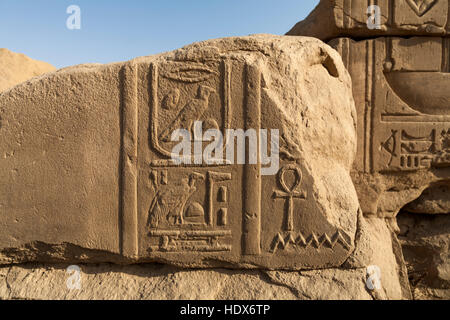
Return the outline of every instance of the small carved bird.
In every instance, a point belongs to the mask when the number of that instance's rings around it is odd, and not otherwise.
[[[189,179],[182,179],[181,184],[175,185],[160,185],[156,191],[156,193],[150,205],[148,223],[153,228],[157,228],[162,223],[166,222],[170,225],[179,225],[184,223],[183,218],[184,209],[189,198],[194,194],[197,189],[195,185],[198,179],[204,179],[203,175],[194,172],[189,177]]]
[[[160,137],[162,141],[166,142],[170,141],[172,133],[176,130],[181,129],[189,129],[189,124],[196,120],[200,120],[201,117],[208,108],[209,104],[209,96],[216,91],[208,86],[200,85],[197,93],[197,97],[192,99],[185,105],[172,122],[162,133]]]

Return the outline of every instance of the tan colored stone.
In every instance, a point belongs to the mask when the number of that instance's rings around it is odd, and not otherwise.
[[[0,299],[64,299],[115,300],[119,299],[154,300],[178,300],[251,299],[297,299],[288,287],[271,283],[260,271],[235,271],[222,269],[212,270],[184,270],[162,265],[139,265],[123,266],[107,264],[93,265],[80,265],[80,290],[76,289],[74,280],[79,280],[75,274],[67,271],[68,265],[47,265],[17,266],[0,268]]]
[[[270,271],[266,272],[270,280],[276,283],[292,288],[302,299],[313,300],[370,300],[375,299],[366,286],[366,268],[347,270],[336,269],[303,271],[299,274],[276,271]]]
[[[123,266],[102,264],[98,265],[80,265],[80,290],[67,288],[67,282],[74,288],[74,274],[67,271],[68,265],[47,265],[8,266],[0,267],[0,299],[56,299],[61,300],[80,299],[84,300],[125,299],[148,300],[236,300],[301,300],[320,299],[367,300],[374,299],[365,286],[365,269],[346,270],[332,269],[298,272],[275,271],[271,272],[259,271],[244,271],[220,269],[212,270],[186,270],[160,265],[139,265]]]
[[[56,70],[56,68],[49,64],[44,62],[34,60],[23,54],[14,53],[4,48],[0,48],[0,92],[5,91],[13,87],[34,77]]]
[[[321,0],[312,13],[304,20],[296,24],[286,35],[298,35],[316,37],[324,41],[343,36],[354,38],[365,38],[379,36],[408,36],[412,35],[423,36],[441,36],[450,34],[450,2],[446,0],[381,0],[376,2],[360,0]],[[379,29],[369,29],[367,22],[369,18],[368,7],[376,3],[380,9],[380,24]]]
[[[106,264],[80,264],[80,289],[69,289],[67,283],[74,288],[74,281],[79,279],[73,272],[67,271],[68,264],[23,265],[0,267],[0,299],[168,299],[299,299],[303,300],[332,299],[348,300],[393,299],[410,299],[409,285],[401,273],[402,266],[398,264],[393,235],[384,219],[372,218],[366,219],[360,213],[356,240],[356,249],[341,268],[292,272],[281,271],[233,270],[218,269],[210,270],[192,270],[153,264],[144,264],[125,266]],[[372,290],[368,287],[369,274],[367,269],[371,266],[379,267],[381,288]]]
[[[360,215],[356,240],[356,249],[341,268],[292,272],[281,271],[233,270],[218,269],[210,270],[192,270],[153,264],[144,264],[125,266],[106,264],[80,264],[80,290],[70,290],[67,286],[68,282],[74,288],[74,281],[78,279],[73,272],[67,272],[67,264],[24,265],[0,267],[0,299],[164,299],[299,299],[303,300],[334,299],[346,300],[395,299],[405,299],[410,298],[409,287],[405,288],[404,277],[400,274],[401,268],[397,261],[391,232],[384,219],[372,218],[368,219]],[[368,270],[369,266],[379,266],[381,289],[370,290],[367,283],[369,277]]]
[[[337,267],[353,252],[358,208],[358,199],[349,174],[356,152],[355,113],[350,80],[338,53],[316,39],[261,35],[249,37],[221,39],[198,43],[170,53],[109,65],[88,65],[69,68],[28,82],[0,95],[2,125],[0,139],[2,158],[0,180],[9,182],[0,186],[1,227],[0,242],[2,262],[54,261],[85,262],[159,262],[198,267],[224,266],[229,267],[293,269]],[[174,166],[170,158],[171,143],[165,138],[177,128],[189,130],[196,119],[220,129],[280,129],[280,172],[276,175],[262,176],[263,165],[192,165]]]
[[[326,41],[339,52],[352,78],[353,90],[357,113],[358,150],[352,176],[365,217],[359,220],[355,251],[343,266],[366,266],[372,261],[387,273],[389,296],[408,298],[441,297],[446,295],[443,288],[409,285],[408,272],[411,268],[409,253],[402,254],[406,243],[397,239],[396,233],[400,232],[395,219],[401,209],[419,213],[440,214],[449,213],[448,194],[450,183],[450,53],[449,23],[450,1],[422,0],[382,1],[322,0],[310,16],[295,26],[287,35],[313,36]],[[373,31],[368,28],[368,6],[375,3],[381,10],[381,28]],[[440,268],[445,269],[449,259],[441,255]],[[433,257],[424,255],[424,264],[434,265]],[[379,299],[388,296],[382,292],[374,292]],[[436,231],[429,227],[427,236],[432,237]],[[388,252],[386,256],[380,256],[379,252]]]
[[[441,215],[435,216],[423,214],[413,214],[406,212],[402,212],[397,218],[400,229],[399,237],[403,250],[414,298],[418,300],[429,299],[450,299],[450,215]]]
[[[429,188],[424,191],[419,198],[405,206],[403,210],[414,213],[431,214],[450,214],[450,186],[444,185],[437,185]]]
[[[376,268],[380,271],[377,276],[380,281],[381,288],[367,289],[374,299],[380,300],[389,299],[411,299],[411,294],[406,271],[406,267],[396,235],[391,226],[392,222],[391,219],[367,218],[361,214],[358,220],[358,230],[356,238],[356,249],[342,267],[350,270],[358,268],[366,270],[366,282],[368,279],[369,268]]]
[[[430,186],[435,184],[450,185],[450,111],[449,107],[450,69],[449,38],[436,38],[414,37],[409,39],[395,38],[379,38],[371,40],[356,41],[346,38],[336,39],[330,42],[342,55],[353,81],[353,90],[358,116],[358,151],[353,178],[364,213],[388,217],[394,217],[403,206],[416,199]]]
[[[293,35],[314,36],[324,40],[329,40],[331,45],[339,51],[352,78],[358,121],[358,149],[353,178],[364,213],[393,218],[402,207],[418,198],[427,188],[437,185],[450,186],[450,90],[450,37],[443,37],[449,30],[449,14],[450,2],[446,0],[426,0],[378,1],[382,16],[382,29],[370,30],[367,25],[367,8],[373,2],[345,0],[328,1],[322,0],[309,17],[295,26],[288,34]],[[438,200],[434,196],[433,205],[427,199],[428,208],[419,207],[430,212],[447,211],[443,194]],[[406,39],[397,36],[409,35]]]

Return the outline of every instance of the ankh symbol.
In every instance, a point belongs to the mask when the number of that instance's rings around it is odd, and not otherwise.
[[[288,202],[288,207],[286,220],[287,222],[285,226],[284,231],[294,231],[293,215],[294,205],[294,198],[305,200],[307,196],[305,192],[300,192],[295,190],[301,185],[302,179],[302,174],[300,170],[297,166],[293,165],[289,165],[282,168],[279,173],[278,180],[281,186],[282,190],[275,190],[273,196],[275,198],[286,199]],[[295,180],[291,188],[288,187],[286,183],[285,176],[286,172],[293,172],[295,176]]]

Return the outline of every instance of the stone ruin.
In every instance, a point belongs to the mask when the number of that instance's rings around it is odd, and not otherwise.
[[[450,38],[449,1],[378,1],[381,18],[379,29],[368,29],[367,24],[367,8],[375,3],[371,1],[342,1],[322,1],[309,17],[295,26],[287,35],[313,36],[327,42],[340,53],[352,78],[353,90],[358,116],[358,150],[353,175],[363,212],[384,217],[394,217],[403,206],[416,199],[428,188],[437,189],[442,186],[448,186],[450,179],[450,89]],[[442,193],[442,203],[444,207],[435,208],[431,205],[419,211],[429,213],[450,212],[450,194]],[[327,20],[328,24],[316,28],[318,20]],[[423,197],[429,197],[427,192]]]
[[[0,182],[0,255],[0,298],[111,299],[137,298],[158,299],[391,299],[450,298],[449,238],[450,186],[450,72],[449,1],[378,1],[322,0],[316,9],[285,36],[260,35],[212,40],[194,44],[172,52],[108,65],[82,65],[48,73],[0,93]],[[205,164],[195,160],[198,150],[183,165],[173,164],[171,132],[181,128],[195,136],[195,122],[203,122],[202,134],[213,128],[222,133],[230,143],[226,130],[269,130],[270,139],[256,135],[258,152],[269,143],[268,153],[279,149],[279,171],[274,175],[263,174],[269,164],[257,156],[255,162]],[[83,275],[83,290],[68,290],[66,268],[71,263],[79,266]],[[367,29],[367,8],[376,3],[382,12],[380,29]],[[427,264],[426,282],[413,278],[418,267],[422,272]],[[245,160],[250,160],[252,149],[244,140]],[[429,214],[426,223],[412,213]],[[274,129],[279,131],[279,141],[273,142]],[[424,251],[424,242],[434,251]]]
[[[357,123],[358,149],[352,176],[365,217],[375,216],[386,219],[402,240],[405,258],[412,247],[418,252],[426,248],[427,254],[410,253],[409,270],[411,279],[419,277],[434,278],[431,286],[444,289],[447,299],[450,277],[448,227],[448,218],[440,216],[418,218],[402,214],[397,224],[397,216],[401,210],[405,212],[435,215],[450,213],[450,15],[450,2],[446,0],[363,1],[347,0],[328,1],[322,0],[308,18],[294,26],[287,35],[316,37],[328,43],[339,52],[351,77],[358,119]],[[369,15],[376,14],[376,9],[380,15],[377,28],[368,28]],[[420,233],[420,239],[408,239],[407,233]],[[437,260],[432,267],[424,267],[424,259],[428,261]],[[420,224],[428,225],[424,230],[412,230]],[[417,290],[417,299],[424,294]]]

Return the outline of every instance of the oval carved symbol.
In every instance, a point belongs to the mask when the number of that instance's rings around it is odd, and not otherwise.
[[[207,65],[197,64],[188,65],[184,63],[180,65],[175,64],[169,67],[167,71],[161,73],[161,75],[166,78],[173,80],[178,81],[189,83],[196,83],[204,81],[210,78],[214,75],[219,75],[215,71],[206,66]]]
[[[399,71],[386,73],[385,76],[391,88],[403,102],[413,109],[424,114],[435,115],[444,115],[448,114],[450,107],[449,103],[450,99],[450,73],[434,72],[403,72]]]

